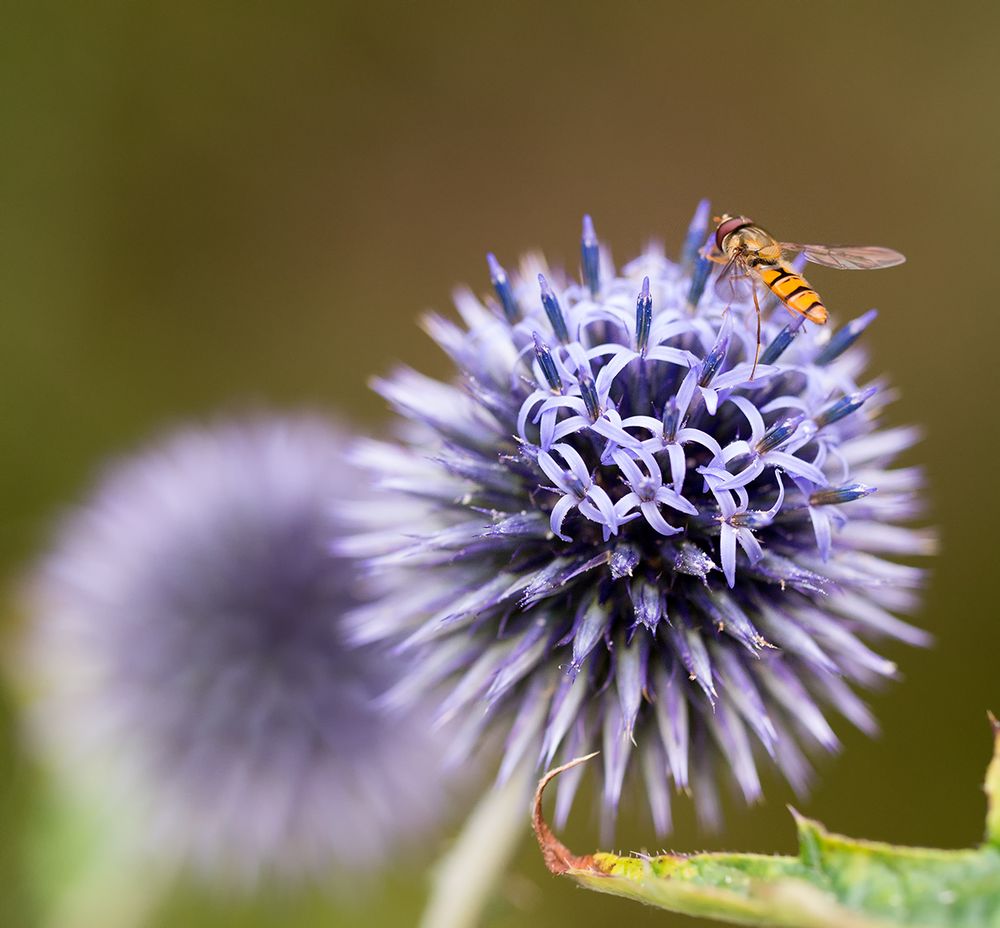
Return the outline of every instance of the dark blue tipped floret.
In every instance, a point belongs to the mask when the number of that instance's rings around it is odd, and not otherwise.
[[[731,337],[727,335],[717,341],[702,363],[697,384],[702,387],[709,386],[719,371],[726,357]]]
[[[487,253],[487,262],[492,284],[508,321],[514,324],[520,317],[520,310],[506,271],[500,264],[493,253]]]
[[[685,540],[680,546],[673,563],[673,569],[680,573],[697,577],[703,581],[707,578],[710,571],[717,568],[711,558],[700,547]]]
[[[766,366],[774,364],[791,344],[801,329],[805,320],[805,316],[797,316],[791,320],[765,348],[760,356],[759,363]]]
[[[583,226],[581,244],[581,252],[584,281],[593,296],[596,296],[600,288],[600,257],[599,244],[591,217],[586,214],[583,218]]]
[[[704,244],[709,231],[710,203],[708,199],[702,199],[698,204],[689,226],[682,251],[682,263],[689,267],[697,261],[700,250]]]
[[[824,366],[832,362],[857,341],[866,328],[877,318],[877,310],[872,309],[839,329],[831,338],[827,344],[816,356],[815,363]]]
[[[623,545],[618,547],[612,552],[609,564],[609,568],[612,578],[616,580],[626,577],[631,577],[634,570],[641,560],[640,552],[631,545]]]
[[[558,340],[565,345],[570,341],[569,335],[561,308],[556,296],[543,274],[539,274],[538,279],[542,304],[555,334]]]
[[[870,387],[862,391],[854,392],[843,397],[828,406],[813,418],[819,428],[835,423],[857,410],[869,399],[877,393],[877,387]]]
[[[631,585],[630,592],[634,608],[634,626],[643,625],[651,630],[655,630],[661,619],[665,617],[664,602],[664,593],[659,585],[644,579]]]
[[[688,293],[688,304],[692,307],[697,307],[703,295],[713,267],[713,262],[706,257],[699,256],[695,264]]]
[[[579,388],[587,410],[592,420],[597,420],[600,416],[602,411],[592,374],[585,368],[581,368],[578,373]]]
[[[809,498],[810,505],[815,506],[840,504],[864,498],[876,492],[877,488],[858,483],[850,483],[834,488],[826,488],[813,492]]]
[[[636,349],[644,355],[647,349],[652,319],[652,298],[650,292],[649,278],[645,277],[637,300],[636,313]]]
[[[562,381],[549,348],[541,339],[537,332],[532,332],[536,357],[546,380],[552,390],[557,393],[562,393],[564,389]]]
[[[664,440],[668,442],[673,442],[676,437],[677,430],[679,423],[679,410],[676,396],[671,396],[665,404],[662,419],[664,430]]]
[[[756,451],[760,454],[766,454],[770,451],[778,448],[788,440],[794,434],[802,420],[800,416],[785,419],[776,423],[766,430],[762,438],[756,443]]]

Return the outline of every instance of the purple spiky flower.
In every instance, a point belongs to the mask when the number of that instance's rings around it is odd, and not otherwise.
[[[602,749],[604,823],[613,824],[628,767],[641,768],[655,825],[663,833],[670,825],[669,785],[691,790],[705,822],[717,820],[716,774],[728,773],[748,802],[761,796],[758,763],[770,757],[796,788],[804,789],[810,770],[803,748],[836,749],[838,741],[825,715],[831,709],[867,731],[875,722],[855,692],[896,674],[894,665],[871,649],[870,642],[891,639],[924,645],[927,635],[896,617],[916,606],[922,571],[893,562],[893,556],[930,553],[933,538],[905,524],[920,514],[920,471],[891,463],[918,438],[914,428],[886,428],[879,419],[889,394],[881,382],[863,382],[864,355],[853,344],[874,317],[873,311],[839,329],[812,327],[772,303],[764,306],[763,349],[753,378],[756,336],[751,302],[727,306],[708,286],[712,265],[698,253],[708,231],[706,202],[696,212],[679,263],[655,246],[617,272],[585,217],[580,283],[530,256],[514,274],[487,256],[496,302],[460,290],[456,298],[462,326],[432,314],[424,326],[459,368],[457,381],[445,384],[404,368],[375,386],[406,421],[397,441],[365,443],[356,456],[385,490],[379,504],[358,513],[359,532],[343,549],[364,556],[385,597],[352,616],[359,641],[393,641],[409,658],[407,675],[389,694],[390,702],[406,706],[416,692],[444,691],[439,716],[464,723],[454,751],[459,760],[497,729],[505,733],[501,777],[526,760],[543,766]],[[565,819],[580,780],[576,770],[561,779],[556,818]]]
[[[37,701],[31,714],[42,745],[70,781],[101,780],[98,794],[113,796],[114,816],[133,818],[149,855],[158,862],[190,864],[212,881],[250,883],[260,876],[290,881],[350,874],[377,864],[397,841],[432,823],[442,804],[436,743],[418,703],[405,718],[390,718],[376,709],[377,697],[395,676],[391,659],[345,643],[343,615],[356,602],[355,567],[328,552],[341,530],[341,502],[364,491],[341,452],[348,436],[315,417],[251,418],[181,432],[112,468],[87,504],[69,517],[30,585],[29,658]]]

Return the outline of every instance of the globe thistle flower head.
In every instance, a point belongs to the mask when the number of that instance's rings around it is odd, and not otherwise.
[[[918,438],[914,429],[884,427],[880,412],[890,396],[883,383],[863,381],[864,355],[854,344],[875,317],[874,311],[838,328],[817,328],[765,301],[759,364],[753,302],[716,296],[701,249],[709,234],[707,202],[694,217],[678,262],[656,245],[618,271],[584,218],[579,282],[531,256],[513,273],[490,254],[487,268],[497,299],[481,301],[465,290],[455,297],[462,325],[432,314],[424,324],[459,369],[455,383],[442,383],[405,368],[375,385],[406,422],[397,442],[362,444],[356,455],[385,491],[380,507],[358,514],[359,530],[343,549],[365,558],[385,597],[352,617],[359,641],[395,641],[410,669],[388,700],[403,706],[416,691],[444,690],[439,717],[465,720],[454,750],[459,760],[495,731],[506,732],[501,777],[526,760],[543,766],[598,749],[603,752],[603,807],[606,830],[612,826],[628,770],[641,771],[656,827],[670,828],[670,787],[691,791],[706,823],[718,819],[716,774],[727,776],[749,802],[761,797],[759,766],[774,763],[798,790],[809,780],[808,750],[837,748],[831,712],[870,732],[875,723],[856,692],[895,675],[895,666],[871,648],[880,639],[926,644],[927,635],[897,617],[915,607],[923,573],[892,558],[930,552],[932,538],[906,524],[920,513],[920,473],[892,462]],[[579,782],[580,768],[562,777],[555,816],[565,819]]]
[[[29,592],[33,618],[29,651],[39,697],[33,716],[46,748],[71,779],[88,769],[130,798],[153,858],[190,864],[212,881],[248,883],[261,876],[291,881],[351,872],[377,864],[395,842],[432,823],[436,810],[437,751],[418,706],[404,719],[388,719],[374,704],[392,677],[392,660],[346,643],[342,615],[356,601],[352,566],[328,552],[341,527],[338,501],[363,489],[340,452],[346,436],[315,418],[256,418],[182,432],[113,468],[88,503],[65,521],[54,549],[38,568]]]

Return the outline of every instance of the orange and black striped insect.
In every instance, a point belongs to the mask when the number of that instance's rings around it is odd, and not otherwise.
[[[874,269],[894,266],[905,262],[905,257],[895,250],[877,246],[841,246],[780,242],[747,217],[724,215],[716,218],[715,244],[717,251],[706,254],[709,259],[724,266],[715,283],[716,293],[726,302],[752,295],[756,312],[757,342],[754,364],[754,373],[760,352],[761,313],[756,284],[758,278],[788,310],[818,324],[824,324],[828,317],[826,306],[814,288],[788,262],[796,255],[801,255],[805,260],[819,265],[841,269]]]

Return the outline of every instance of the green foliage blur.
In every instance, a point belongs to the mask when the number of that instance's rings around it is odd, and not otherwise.
[[[873,742],[840,726],[846,751],[820,768],[815,793],[801,809],[839,831],[905,843],[963,847],[977,841],[983,810],[976,790],[987,751],[984,711],[1000,705],[994,535],[1000,508],[988,481],[998,459],[996,236],[1000,6],[988,4],[493,3],[148,3],[39,0],[6,6],[0,43],[0,569],[6,593],[2,637],[14,641],[19,620],[12,593],[62,508],[81,496],[105,461],[175,424],[229,409],[314,407],[378,430],[387,414],[365,379],[403,359],[432,374],[447,373],[446,361],[414,325],[421,310],[446,307],[456,282],[486,291],[485,250],[508,261],[533,246],[575,268],[580,216],[588,210],[621,261],[654,236],[678,247],[695,201],[708,195],[717,209],[753,216],[785,239],[885,243],[909,257],[903,269],[860,275],[816,271],[814,279],[840,321],[876,305],[883,313],[866,336],[874,364],[900,388],[893,421],[922,423],[928,438],[911,457],[929,470],[933,515],[944,541],[921,622],[939,637],[930,652],[893,651],[906,679],[873,701],[885,734]],[[231,899],[192,886],[169,898],[156,919],[159,927],[412,926],[422,901],[426,859],[397,860],[393,880],[344,903],[318,892]],[[14,693],[0,694],[0,923],[18,928],[35,925],[25,869],[40,776],[19,741]],[[489,928],[675,924],[669,916],[581,892],[547,875],[528,843],[490,913]],[[724,834],[700,834],[684,802],[670,847],[790,851],[789,790],[771,779],[766,805],[747,810],[731,802]],[[658,849],[638,802],[617,837],[621,847]],[[584,801],[564,838],[581,852],[597,843],[595,817]]]

